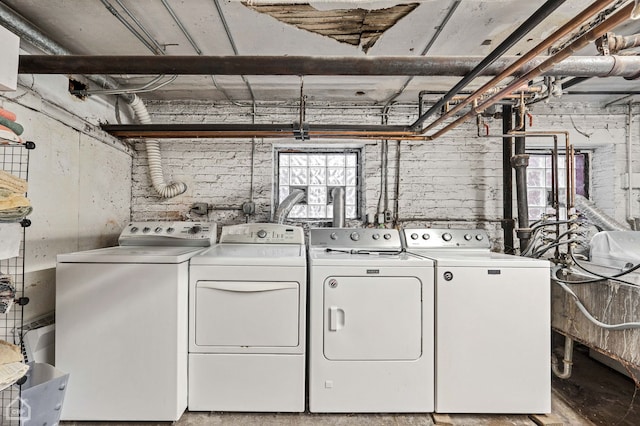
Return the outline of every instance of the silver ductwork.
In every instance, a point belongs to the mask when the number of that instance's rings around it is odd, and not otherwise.
[[[575,199],[576,209],[592,222],[595,226],[604,231],[630,231],[629,227],[617,221],[609,216],[601,210],[591,201],[580,195],[576,195]]]
[[[296,189],[291,192],[278,206],[274,215],[273,223],[283,224],[293,207],[300,202],[306,197],[306,192],[300,189]]]
[[[331,190],[331,195],[333,202],[333,227],[337,228],[341,228],[345,227],[346,218],[345,195],[345,189],[342,187],[336,187]]]

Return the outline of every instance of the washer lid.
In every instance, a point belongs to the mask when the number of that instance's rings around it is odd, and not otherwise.
[[[214,245],[191,259],[191,265],[248,265],[271,266],[306,266],[306,253],[304,245],[290,244],[231,244],[227,243]]]
[[[201,252],[204,248],[184,247],[168,247],[146,246],[117,246],[113,247],[63,254],[59,254],[56,260],[60,263],[155,263],[170,264],[181,263],[189,260],[193,256]]]
[[[550,261],[525,257],[492,252],[485,250],[457,250],[453,249],[443,250],[421,250],[415,249],[410,252],[436,261],[436,266],[481,267],[491,267],[514,268],[522,267],[529,268],[550,268]]]

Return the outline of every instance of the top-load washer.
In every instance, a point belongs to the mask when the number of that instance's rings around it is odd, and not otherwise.
[[[193,258],[190,271],[189,360],[189,411],[303,412],[305,408],[305,372],[307,272],[306,265],[306,250],[303,228],[278,224],[258,223],[223,227],[219,244]]]
[[[404,229],[404,237],[407,251],[435,262],[436,321],[436,411],[443,413],[549,413],[551,408],[550,335],[550,282],[548,261],[491,252],[488,234],[481,230],[425,229]]]
[[[55,360],[57,368],[70,374],[61,416],[65,420],[120,421],[174,421],[180,418],[187,405],[187,378],[188,268],[190,258],[216,241],[216,224],[202,222],[132,222],[120,233],[119,246],[58,255],[56,273],[56,303]]]
[[[351,229],[323,228],[310,230],[309,266],[310,282],[309,408],[311,412],[432,412],[434,407],[433,354],[434,313],[433,308],[433,263],[403,252],[399,232],[392,229]]]

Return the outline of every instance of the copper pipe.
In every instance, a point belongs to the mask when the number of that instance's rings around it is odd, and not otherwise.
[[[490,98],[477,108],[474,108],[466,114],[429,137],[431,140],[441,136],[477,114],[483,111],[501,100],[503,96],[510,94],[514,89],[543,73],[547,70],[551,68],[557,63],[567,58],[577,51],[585,47],[603,34],[624,22],[628,19],[635,4],[630,3],[597,26],[584,34],[572,43],[557,53],[546,60],[541,64],[517,79],[508,85],[495,95]]]
[[[422,133],[426,132],[463,109],[463,108],[493,89],[499,83],[504,79],[520,69],[529,61],[544,52],[556,42],[568,34],[580,25],[587,19],[614,1],[608,0],[598,0],[581,12],[546,39],[540,43],[519,59],[513,63],[503,71],[469,96],[467,99],[423,129]]]

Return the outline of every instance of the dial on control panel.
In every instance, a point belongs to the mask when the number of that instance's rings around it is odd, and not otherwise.
[[[195,234],[199,233],[202,229],[200,226],[197,225],[192,227],[188,230],[189,235],[190,234]]]
[[[357,232],[352,232],[350,235],[351,240],[356,241],[358,241],[360,238],[360,234]]]
[[[452,240],[452,235],[449,233],[444,233],[442,236],[443,240],[447,242]]]
[[[267,232],[263,229],[262,229],[257,232],[257,236],[260,238],[265,238],[267,236]]]

